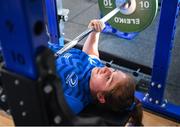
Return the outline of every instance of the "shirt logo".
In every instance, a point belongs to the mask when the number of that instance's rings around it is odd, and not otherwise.
[[[91,58],[89,56],[88,61],[89,61],[91,65],[96,65],[96,61],[95,61]]]
[[[66,78],[66,84],[67,84],[72,87],[75,87],[78,83],[78,76],[74,73],[76,72],[73,72],[69,74],[68,75]]]
[[[72,56],[72,54],[70,53],[66,53],[66,55],[65,53],[63,57],[66,59],[70,59],[68,58]]]

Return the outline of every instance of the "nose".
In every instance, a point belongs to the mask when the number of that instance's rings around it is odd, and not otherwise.
[[[107,74],[111,73],[111,71],[108,67],[104,67],[104,69],[103,67],[101,73],[107,73]]]

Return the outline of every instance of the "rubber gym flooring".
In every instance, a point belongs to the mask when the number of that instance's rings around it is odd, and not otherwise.
[[[159,12],[153,23],[147,28],[143,31],[138,34],[133,40],[127,40],[119,38],[113,35],[107,34],[101,34],[99,45],[99,49],[120,57],[124,59],[138,63],[149,67],[152,68],[156,38],[158,26],[159,18]],[[100,18],[100,14],[98,4],[98,0],[63,0],[63,8],[66,8],[70,10],[68,23],[67,21],[65,24],[64,30],[65,36],[64,34],[65,38],[69,39],[73,39],[85,30],[86,30],[88,24],[91,19]],[[165,97],[171,102],[175,104],[180,105],[180,71],[179,66],[180,68],[180,52],[178,51],[180,48],[180,16],[177,22],[177,26],[174,45],[172,53],[171,63],[168,76],[167,85],[165,93]],[[85,40],[84,40],[79,43],[83,44]]]
[[[161,117],[151,114],[147,112],[144,112],[143,122],[144,126],[180,126],[180,124],[176,122],[171,121]],[[12,117],[6,114],[5,112],[1,111],[0,112],[0,126],[6,126],[4,127],[9,126],[13,127],[15,126],[13,121]]]

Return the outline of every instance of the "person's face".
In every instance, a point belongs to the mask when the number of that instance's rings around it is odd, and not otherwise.
[[[94,93],[101,92],[109,90],[115,86],[118,82],[122,81],[126,78],[126,74],[121,71],[106,67],[101,68],[95,67],[92,71],[90,82],[90,87],[91,91],[96,92]]]

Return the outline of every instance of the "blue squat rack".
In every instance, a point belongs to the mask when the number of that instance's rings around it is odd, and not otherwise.
[[[142,101],[144,107],[173,118],[179,121],[180,119],[180,106],[175,105],[168,102],[164,98],[164,94],[166,83],[169,68],[171,57],[172,49],[174,41],[175,32],[176,28],[176,22],[178,17],[180,1],[178,0],[171,0],[173,1],[166,0],[162,0],[161,8],[161,12],[157,37],[155,50],[155,54],[153,63],[152,74],[151,82],[148,93],[144,94],[139,92],[136,92],[136,96]]]

